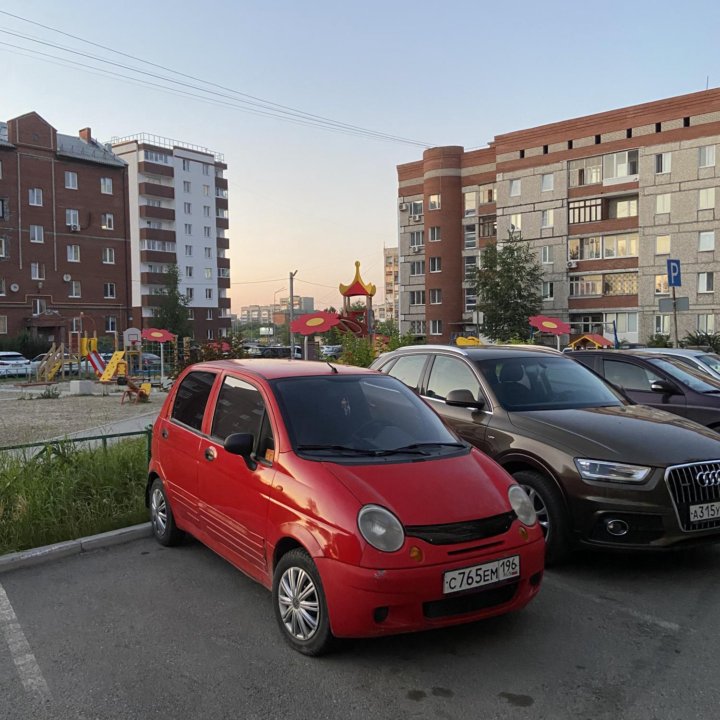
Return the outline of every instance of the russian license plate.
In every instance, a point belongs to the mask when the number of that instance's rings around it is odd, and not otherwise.
[[[720,518],[720,502],[704,503],[690,506],[689,511],[690,522],[701,522]]]
[[[451,571],[444,572],[444,594],[448,594],[483,586],[520,576],[520,559],[517,555],[491,562]]]

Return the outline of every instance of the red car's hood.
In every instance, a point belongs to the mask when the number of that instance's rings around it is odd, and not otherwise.
[[[513,481],[496,463],[474,449],[471,453],[458,457],[412,462],[385,464],[343,465],[328,462],[325,467],[363,504],[378,504],[390,510],[406,525],[423,525],[451,523],[483,518],[511,511],[506,490]]]

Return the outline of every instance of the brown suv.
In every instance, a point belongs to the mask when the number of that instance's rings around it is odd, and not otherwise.
[[[529,492],[546,534],[548,561],[558,560],[577,542],[601,547],[654,548],[720,540],[720,440],[718,434],[693,422],[661,410],[630,404],[598,376],[567,356],[524,348],[460,348],[426,345],[401,348],[380,356],[371,367],[396,377],[417,391],[460,436],[493,457]]]

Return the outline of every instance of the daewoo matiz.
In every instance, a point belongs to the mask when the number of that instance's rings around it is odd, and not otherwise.
[[[544,540],[528,495],[495,462],[457,437],[422,400],[397,379],[371,371],[319,362],[253,359],[210,362],[191,366],[176,381],[155,424],[147,490],[153,530],[158,542],[172,546],[187,531],[272,592],[274,611],[283,636],[295,650],[315,656],[329,649],[335,638],[371,636],[443,627],[522,609],[538,592],[543,574]]]

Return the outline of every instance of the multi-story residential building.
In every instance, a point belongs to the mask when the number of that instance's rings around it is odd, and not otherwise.
[[[68,342],[72,331],[100,335],[125,330],[133,319],[129,316],[127,166],[104,145],[93,140],[90,128],[81,129],[78,137],[61,134],[37,113],[32,112],[0,124],[0,336],[15,336],[24,330],[49,342]]]
[[[399,284],[399,258],[398,247],[386,247],[383,249],[384,271],[384,302],[374,307],[375,319],[378,322],[397,322],[398,313],[397,308]]]
[[[112,140],[113,151],[128,164],[131,253],[131,302],[139,327],[153,327],[157,296],[165,286],[165,275],[170,264],[178,265],[180,277],[180,291],[187,297],[194,335],[198,339],[212,339],[226,336],[230,329],[230,261],[227,255],[229,249],[228,184],[224,174],[227,166],[222,155],[201,147],[144,133]]]
[[[642,342],[655,333],[671,334],[671,315],[657,301],[669,297],[667,259],[681,260],[683,284],[676,295],[688,298],[689,310],[679,313],[679,337],[698,331],[715,332],[718,312],[713,278],[720,272],[720,255],[716,255],[716,237],[720,229],[718,209],[720,176],[715,160],[720,136],[720,89],[681,96],[496,136],[488,148],[467,152],[456,146],[428,149],[420,161],[399,166],[400,330],[442,341],[475,329],[473,284],[469,281],[488,241],[529,241],[545,271],[542,289],[545,313],[570,321],[576,332],[601,331],[612,337],[613,328],[627,342]]]

